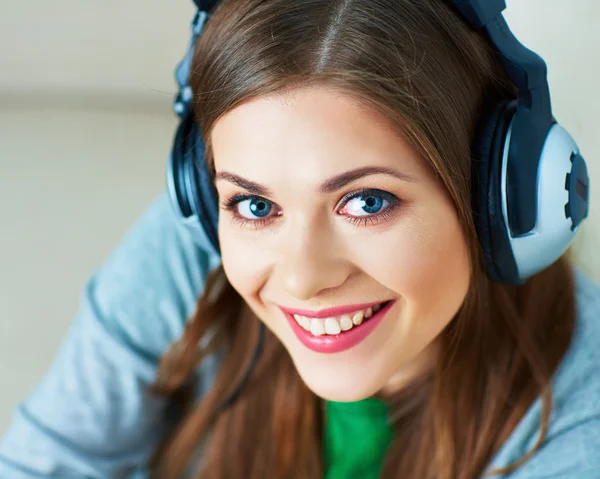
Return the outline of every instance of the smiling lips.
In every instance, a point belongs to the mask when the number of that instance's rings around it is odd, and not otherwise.
[[[372,317],[381,307],[382,303],[378,303],[374,305],[358,311],[336,316],[330,316],[323,319],[295,314],[293,316],[300,326],[314,335],[319,336],[326,334],[331,335],[336,335],[341,333],[341,331],[347,331],[361,324],[364,320]]]
[[[361,342],[371,333],[395,301],[373,303],[326,309],[318,312],[291,309],[280,307],[284,313],[297,336],[304,345],[315,351],[328,353],[339,352],[347,349]]]

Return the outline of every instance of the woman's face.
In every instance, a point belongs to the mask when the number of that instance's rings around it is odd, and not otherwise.
[[[219,235],[224,269],[229,280],[255,314],[283,343],[305,383],[314,393],[326,399],[340,401],[360,400],[382,390],[393,391],[427,367],[435,355],[436,338],[457,312],[468,290],[470,267],[468,249],[453,206],[445,190],[425,162],[384,119],[337,90],[313,86],[280,96],[264,97],[241,105],[219,118],[211,133],[220,205]]]

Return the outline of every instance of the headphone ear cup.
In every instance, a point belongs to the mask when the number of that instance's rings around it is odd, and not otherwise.
[[[185,153],[189,131],[190,120],[189,116],[185,116],[181,120],[177,128],[172,147],[171,155],[168,162],[167,175],[167,185],[172,204],[175,209],[177,214],[183,219],[190,218],[193,214],[193,209],[189,199],[190,197],[186,184]]]
[[[520,283],[517,267],[510,243],[510,237],[506,225],[503,209],[502,172],[507,134],[516,109],[516,101],[497,101],[491,103],[484,113],[483,120],[480,124],[473,145],[472,152],[475,162],[472,177],[473,207],[475,215],[475,223],[487,274],[494,281],[515,284]]]
[[[195,235],[205,236],[217,253],[221,252],[218,243],[218,207],[217,194],[213,184],[212,177],[206,164],[204,156],[205,147],[198,127],[192,113],[188,113],[182,119],[177,129],[168,165],[167,178],[168,191],[175,211],[185,225],[189,226]]]
[[[199,129],[195,121],[193,121],[190,133],[189,140],[190,144],[186,151],[190,158],[186,160],[186,164],[189,169],[190,189],[193,208],[205,232],[215,249],[220,252],[218,240],[218,196],[214,185],[213,178],[205,159],[205,146]]]

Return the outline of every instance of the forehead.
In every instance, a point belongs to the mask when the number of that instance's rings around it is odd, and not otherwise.
[[[314,181],[350,169],[374,165],[401,168],[406,174],[416,176],[427,174],[424,163],[388,119],[348,94],[327,87],[313,86],[276,95],[261,97],[245,103],[228,112],[217,121],[211,133],[211,138],[216,172],[226,170],[256,180]]]

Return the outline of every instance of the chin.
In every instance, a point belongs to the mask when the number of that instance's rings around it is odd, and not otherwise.
[[[320,368],[318,371],[313,368],[304,368],[296,366],[298,372],[301,378],[308,388],[316,395],[325,400],[340,402],[349,402],[358,401],[372,396],[382,389],[385,382],[371,375],[371,381],[364,380],[370,376],[361,371],[354,374],[350,374],[342,372],[335,372],[328,368]]]

